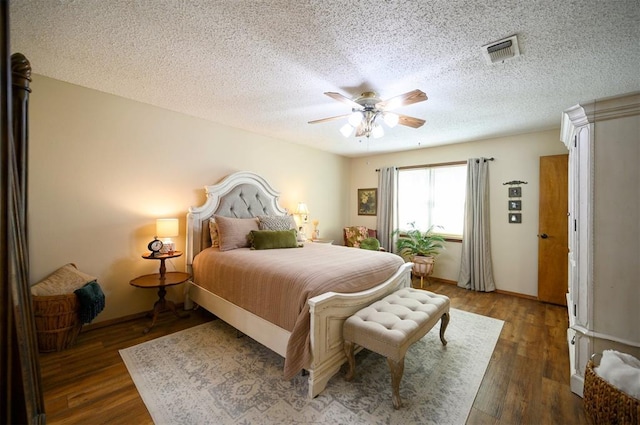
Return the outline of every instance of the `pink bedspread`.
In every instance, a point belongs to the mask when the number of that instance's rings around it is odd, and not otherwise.
[[[284,371],[285,378],[290,379],[310,362],[310,320],[308,299],[327,292],[353,293],[374,287],[391,277],[404,262],[399,256],[390,253],[322,244],[307,243],[303,248],[256,250],[244,248],[221,252],[216,248],[205,249],[194,258],[193,269],[195,283],[239,306],[291,332],[287,348]]]

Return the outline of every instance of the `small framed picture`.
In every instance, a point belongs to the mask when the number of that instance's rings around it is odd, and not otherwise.
[[[509,223],[521,223],[521,213],[509,213]]]
[[[513,211],[519,211],[521,210],[522,202],[521,200],[509,200],[508,203],[508,210]]]
[[[521,187],[509,187],[508,192],[508,196],[511,197],[521,197]]]
[[[366,189],[358,189],[358,215],[368,215],[375,216],[377,213],[377,188],[368,188]]]

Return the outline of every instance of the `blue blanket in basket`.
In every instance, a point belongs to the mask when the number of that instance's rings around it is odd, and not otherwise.
[[[95,280],[88,283],[84,286],[74,291],[78,298],[79,302],[79,316],[82,323],[89,323],[105,308],[105,296],[99,284]]]

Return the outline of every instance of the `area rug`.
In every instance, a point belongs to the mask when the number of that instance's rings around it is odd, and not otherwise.
[[[452,308],[450,322],[446,332],[447,346],[443,347],[439,338],[439,325],[435,326],[424,338],[411,346],[405,358],[405,370],[399,391],[404,405],[400,410],[393,410],[389,367],[384,357],[364,350],[356,355],[356,378],[350,382],[344,380],[345,367],[329,381],[326,389],[314,399],[307,398],[307,376],[299,375],[289,381],[283,379],[283,358],[246,336],[238,337],[235,330],[220,319],[121,350],[121,356],[155,424],[453,424],[464,424],[470,410],[503,325],[502,321]]]

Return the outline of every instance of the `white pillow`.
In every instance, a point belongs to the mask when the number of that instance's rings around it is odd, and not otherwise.
[[[225,251],[250,246],[249,235],[252,230],[259,230],[258,222],[258,218],[239,219],[241,218],[232,218],[216,215],[214,216],[218,229],[218,234],[220,251]]]
[[[41,281],[31,287],[32,294],[38,296],[48,296],[70,294],[97,278],[79,271],[72,262],[61,267]]]

